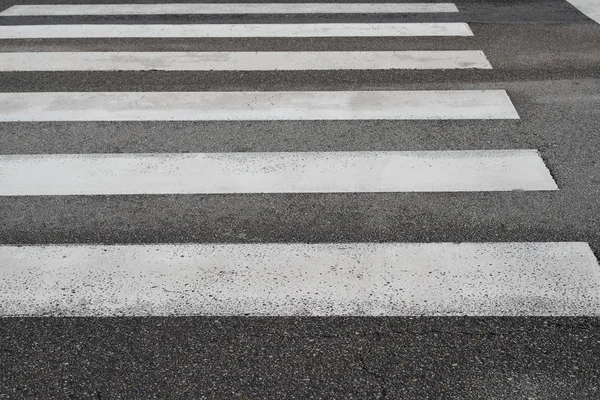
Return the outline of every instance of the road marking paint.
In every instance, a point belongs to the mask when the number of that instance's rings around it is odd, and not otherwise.
[[[486,150],[482,151],[417,151],[397,152],[393,151],[323,152],[207,153],[99,154],[7,155],[0,156],[0,196],[76,195],[187,194],[266,193],[337,193],[360,192],[451,192],[474,191],[556,190],[557,186],[536,150]]]
[[[588,244],[577,242],[544,243],[360,243],[338,244],[209,244],[0,246],[0,316],[163,316],[178,315],[335,316],[600,316],[600,268]]]
[[[141,71],[153,70],[174,71],[231,71],[242,70],[246,71],[299,70],[376,70],[399,69],[488,69],[492,68],[482,51],[468,51],[350,51],[264,52],[48,52],[0,53],[0,71],[116,71],[120,70]]]
[[[199,14],[308,14],[337,13],[341,14],[356,13],[451,13],[459,12],[454,3],[349,3],[343,4],[337,3],[209,3],[207,4],[107,4],[21,5],[13,6],[0,13],[0,16],[54,16],[97,15],[140,15]]]
[[[571,4],[591,19],[600,24],[600,0],[566,0]]]
[[[8,25],[0,26],[0,39],[26,39],[39,38],[43,39],[60,38],[179,38],[264,37],[389,37],[412,36],[473,36],[472,31],[466,23],[317,23],[315,24],[188,24],[184,25],[174,24],[169,25],[147,24],[136,25],[130,24],[103,25],[98,24],[76,25]]]
[[[518,114],[506,92],[502,90],[449,90],[445,91],[330,91],[238,92],[25,92],[0,93],[0,121],[148,121],[171,120],[185,121],[200,120],[358,120],[403,119],[417,120],[426,119],[519,119]]]

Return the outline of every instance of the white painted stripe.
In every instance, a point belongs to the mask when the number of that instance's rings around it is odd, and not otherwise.
[[[492,68],[482,51],[334,51],[308,52],[46,52],[0,53],[0,71],[115,71],[119,70],[142,71],[152,70],[175,71],[189,71],[282,70],[376,70],[399,69],[467,69],[471,68],[486,69]]]
[[[0,16],[50,16],[73,15],[149,15],[156,14],[160,15],[179,14],[278,14],[361,13],[453,13],[459,11],[453,3],[315,3],[207,3],[205,4],[96,4],[74,5],[19,5],[13,6],[0,13]]]
[[[591,19],[600,24],[600,0],[566,0],[570,3]]]
[[[555,243],[399,243],[303,244],[236,244],[0,246],[0,316],[168,316],[172,315],[353,316],[409,316],[421,315],[444,316],[600,316],[600,268],[588,244],[576,242]]]
[[[393,119],[518,119],[519,117],[506,92],[502,90],[401,91],[267,92],[74,92],[0,93],[0,121],[124,121],[135,120],[146,121],[169,120],[358,120]]]
[[[473,36],[472,31],[466,23],[318,23],[316,24],[193,24],[181,25],[177,24],[165,25],[149,24],[135,25],[131,24],[101,25],[97,24],[85,25],[0,25],[0,39],[22,39],[39,38],[43,39],[60,38],[203,38],[236,37],[367,37],[432,36]]]
[[[536,150],[519,150],[497,151],[484,151],[348,152],[187,153],[46,155],[0,155],[0,196],[46,195],[104,195],[159,194],[279,193],[391,192],[449,192],[474,191],[555,190],[557,186]]]

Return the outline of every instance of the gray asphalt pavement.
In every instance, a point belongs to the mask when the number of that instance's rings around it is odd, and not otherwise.
[[[0,123],[0,154],[125,153],[168,152],[538,149],[560,188],[559,192],[174,195],[0,197],[0,244],[108,243],[425,242],[585,241],[600,257],[600,26],[563,0],[474,0],[455,2],[461,12],[455,15],[402,15],[74,17],[0,17],[0,25],[77,23],[392,22],[468,22],[474,37],[447,38],[196,39],[60,39],[0,40],[0,51],[164,51],[423,50],[482,49],[493,66],[493,70],[297,72],[0,72],[0,92],[62,91],[329,90],[506,89],[521,120],[471,121],[84,122]],[[0,318],[0,399],[49,398],[306,399],[600,399],[600,319],[579,317],[441,318],[253,318],[244,317],[134,318]],[[0,9],[27,2],[0,0]],[[35,4],[79,2],[39,0]]]
[[[4,398],[175,399],[521,399],[598,399],[598,355],[600,351],[600,325],[597,320],[577,318],[175,318],[46,319],[5,319],[0,332],[4,374],[0,378]]]

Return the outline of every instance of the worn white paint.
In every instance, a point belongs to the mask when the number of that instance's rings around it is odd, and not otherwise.
[[[453,3],[204,3],[200,4],[186,3],[184,4],[62,4],[40,5],[19,5],[13,6],[0,13],[0,16],[30,16],[95,15],[159,15],[182,14],[323,14],[340,13],[338,14],[357,13],[361,14],[370,13],[453,13],[459,11]]]
[[[431,119],[519,119],[518,114],[505,90],[448,90],[444,91],[329,91],[235,92],[22,92],[0,93],[0,121],[124,121],[131,120],[148,121],[171,120],[318,120]]]
[[[566,0],[582,12],[587,16],[596,22],[600,24],[600,0]]]
[[[466,23],[312,23],[310,24],[138,24],[96,24],[78,25],[74,24],[64,25],[0,25],[0,39],[25,39],[38,38],[42,39],[61,38],[191,38],[252,37],[383,37],[420,36],[473,36],[472,31]]]
[[[53,245],[0,246],[0,316],[135,316],[206,315],[229,316],[251,315],[270,316],[410,316],[417,315],[450,316],[600,316],[600,268],[588,244],[576,242],[556,243],[400,243],[301,244]]]
[[[346,152],[188,153],[45,155],[0,155],[0,196],[46,195],[90,195],[232,193],[321,193],[344,192],[450,192],[473,191],[556,190],[557,186],[536,150],[491,150],[487,151]]]
[[[375,70],[398,69],[488,69],[492,68],[482,51],[469,50],[465,51],[339,51],[273,52],[22,52],[0,53],[0,71],[116,71],[120,70],[137,71],[157,70],[168,71],[242,71],[305,70]]]

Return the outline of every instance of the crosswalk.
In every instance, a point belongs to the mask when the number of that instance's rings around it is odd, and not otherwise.
[[[167,316],[171,315],[284,316],[431,316],[600,315],[600,266],[586,242],[501,242],[443,243],[244,243],[196,243],[192,239],[170,243],[98,243],[0,244],[0,316]],[[359,151],[215,152],[92,153],[0,154],[0,196],[17,201],[24,197],[61,196],[126,197],[142,202],[138,196],[322,194],[330,192],[353,197],[375,192],[399,196],[407,192],[458,193],[532,192],[533,196],[560,189],[537,149],[372,150],[367,146]],[[238,71],[320,71],[425,70],[435,73],[462,69],[474,74],[494,67],[481,49],[443,50],[402,50],[402,38],[471,37],[475,34],[465,22],[393,22],[130,24],[90,24],[0,25],[0,40],[90,39],[94,40],[178,38],[192,40],[263,38],[298,40],[305,38],[393,37],[399,42],[397,51],[355,51],[341,48],[334,51],[156,51],[148,52],[82,51],[0,52],[0,71],[13,73],[96,72],[208,71],[228,73]],[[371,88],[367,82],[363,90],[203,91],[30,91],[0,93],[0,124],[27,124],[33,132],[45,123],[107,122],[118,128],[128,122],[150,123],[172,121],[196,123],[200,130],[205,122],[283,122],[372,121],[374,131],[381,121],[422,121],[431,123],[485,121],[491,123],[520,120],[519,108],[503,88],[390,90]],[[113,4],[17,5],[0,12],[0,17],[63,16],[307,14],[410,14],[461,13],[454,3],[282,3],[190,4]]]
[[[287,51],[273,52],[42,52],[0,53],[0,71],[149,71],[153,70],[166,71],[263,71],[326,70],[378,70],[401,69],[419,70],[452,69],[492,69],[491,65],[482,51],[455,51],[351,51],[291,52]]]
[[[120,315],[266,315],[391,315],[544,315],[549,314],[586,315],[597,306],[597,283],[600,276],[594,255],[585,243],[453,243],[403,244],[356,243],[352,244],[242,244],[128,245],[33,246],[23,247],[7,246],[0,248],[0,255],[7,265],[0,289],[12,296],[3,300],[4,313],[12,314],[92,316]],[[547,284],[538,291],[540,279]]]
[[[312,24],[188,24],[166,25],[162,24],[142,25],[129,24],[85,25],[41,25],[19,26],[0,26],[0,39],[81,38],[255,38],[284,37],[288,38],[309,37],[397,37],[472,36],[473,33],[466,23],[325,23]]]
[[[323,91],[247,92],[86,92],[6,93],[0,94],[0,105],[4,111],[0,117],[0,121],[195,121],[302,120],[362,120],[495,119],[518,119],[519,117],[506,92],[502,90],[436,91]]]
[[[571,4],[577,8],[591,19],[600,24],[600,6],[596,0],[568,0]]]
[[[4,156],[0,161],[3,174],[0,178],[0,195],[95,195],[164,194],[283,193],[393,192],[488,191],[532,190],[556,190],[557,186],[536,151],[525,150],[505,151],[492,151],[382,152],[224,153],[182,154],[114,154]],[[108,181],[102,178],[108,176],[113,178]]]
[[[451,3],[379,3],[349,3],[345,4],[327,3],[217,3],[213,4],[90,4],[46,5],[17,5],[0,12],[0,16],[58,16],[91,15],[146,15],[157,14],[161,15],[182,14],[288,14],[360,13],[446,13],[458,12],[456,5]]]

